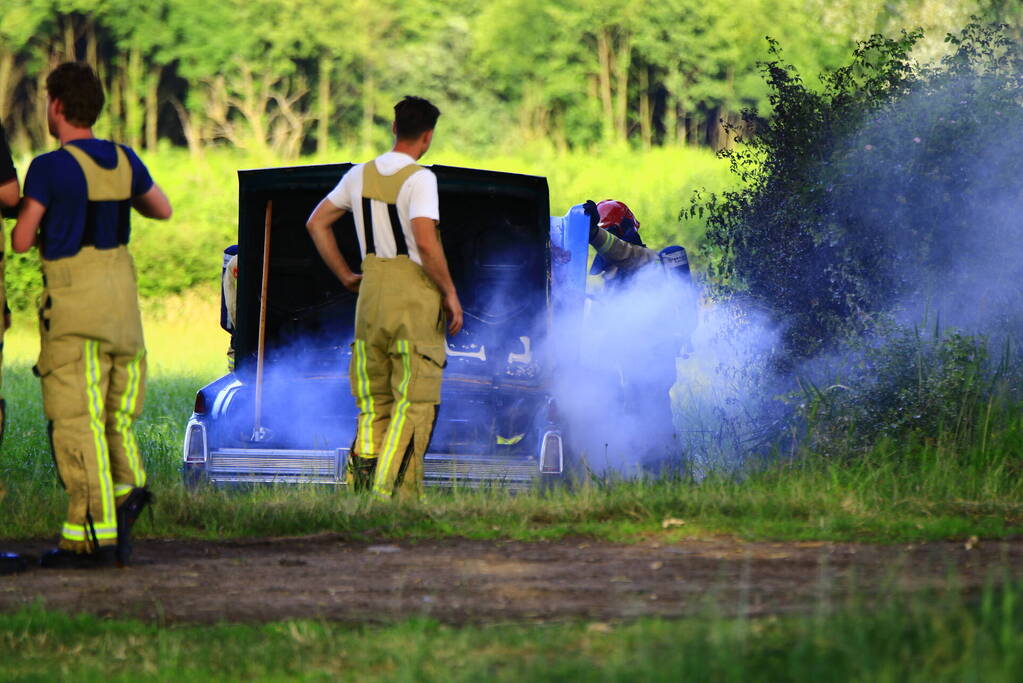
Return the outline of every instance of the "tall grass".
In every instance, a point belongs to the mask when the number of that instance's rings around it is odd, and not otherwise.
[[[61,614],[32,608],[0,617],[0,677],[10,680],[282,680],[481,681],[791,681],[1017,681],[1023,677],[1023,588],[1017,584],[986,588],[974,599],[952,591],[893,599],[882,604],[854,603],[835,610],[823,603],[809,616],[722,618],[711,610],[704,616],[678,620],[642,619],[629,623],[577,623],[450,627],[424,617],[391,624],[357,627],[318,621],[290,621],[260,625],[171,626]]]

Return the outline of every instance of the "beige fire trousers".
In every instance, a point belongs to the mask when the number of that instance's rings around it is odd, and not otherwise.
[[[109,249],[84,248],[74,256],[43,262],[44,286],[40,316],[41,349],[37,369],[42,382],[44,410],[50,424],[52,446],[58,472],[68,494],[68,510],[59,545],[68,551],[87,552],[117,543],[116,507],[118,500],[146,482],[146,475],[132,427],[142,408],[145,388],[146,358],[138,301],[134,264],[126,246]]]
[[[353,455],[377,461],[372,491],[377,497],[389,499],[396,495],[401,498],[422,498],[424,456],[430,440],[440,393],[442,370],[446,362],[445,323],[439,290],[419,266],[405,255],[387,259],[368,254],[362,264],[363,274],[356,310],[355,337],[349,373],[351,388],[360,409]]]

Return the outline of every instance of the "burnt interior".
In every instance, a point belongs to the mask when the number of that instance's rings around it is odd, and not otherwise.
[[[549,216],[546,181],[542,178],[436,166],[442,219],[440,229],[446,257],[466,314],[464,332],[449,340],[449,370],[456,374],[507,376],[526,379],[539,373],[535,351],[546,328],[549,271],[548,248]],[[235,339],[239,372],[252,372],[258,343],[263,233],[267,202],[272,201],[271,238],[266,336],[267,363],[274,363],[284,354],[306,374],[328,375],[346,372],[348,347],[353,335],[355,295],[345,290],[319,257],[304,225],[309,214],[351,165],[335,165],[240,172],[238,328]],[[358,272],[361,258],[351,214],[346,214],[333,228],[345,260]]]

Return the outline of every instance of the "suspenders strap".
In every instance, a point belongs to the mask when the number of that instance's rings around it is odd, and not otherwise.
[[[387,204],[389,217],[395,241],[397,254],[400,255],[408,255],[408,250],[403,230],[402,230],[396,206],[395,204]]]
[[[365,235],[366,254],[375,253],[375,243],[373,235],[372,200],[382,201],[387,207],[388,216],[396,248],[397,255],[408,255],[408,245],[400,221],[396,204],[398,195],[407,178],[423,168],[416,164],[409,164],[391,176],[384,176],[380,174],[374,161],[368,161],[363,168],[363,228]]]
[[[131,191],[133,172],[125,151],[119,145],[115,145],[117,164],[113,169],[106,169],[97,164],[88,153],[72,143],[63,147],[80,166],[86,181],[87,193],[86,212],[82,237],[79,247],[96,245],[97,229],[96,202],[120,202],[117,215],[118,222],[116,238],[119,244],[126,244],[128,240],[129,214],[131,207],[127,200],[131,199]]]
[[[371,199],[367,197],[363,197],[362,202],[363,227],[365,237],[366,255],[375,254],[374,230],[373,226],[372,209]]]

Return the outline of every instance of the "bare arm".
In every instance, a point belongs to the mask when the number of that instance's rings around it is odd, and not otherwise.
[[[0,207],[5,208],[12,208],[18,205],[19,197],[19,184],[16,177],[0,185]]]
[[[411,219],[412,232],[418,247],[424,272],[440,289],[443,299],[443,305],[448,318],[448,332],[452,337],[461,330],[463,323],[463,312],[448,267],[441,243],[437,235],[436,226],[437,222],[429,218],[420,218]]]
[[[133,198],[132,203],[135,209],[141,214],[146,217],[154,219],[165,220],[170,218],[172,214],[172,209],[168,199],[160,187],[155,182],[148,191],[143,194]]]
[[[35,243],[40,223],[46,210],[45,206],[33,198],[25,197],[22,202],[16,225],[12,233],[12,247],[16,253],[27,252]]]
[[[329,199],[323,198],[308,219],[306,225],[307,229],[322,260],[348,290],[357,293],[362,276],[353,272],[341,253],[332,229],[333,224],[343,216],[347,211],[336,206]]]

